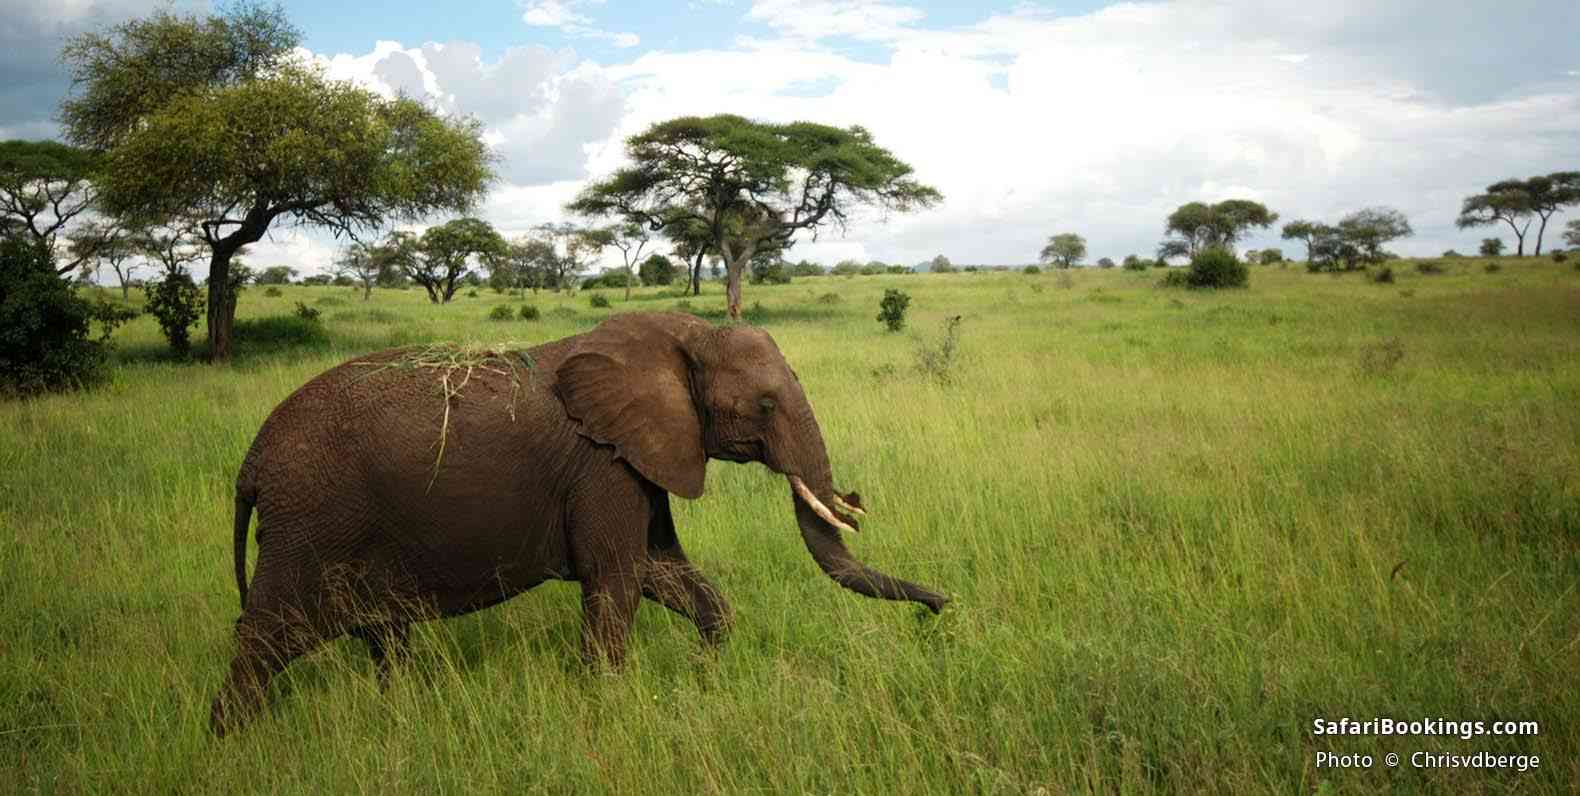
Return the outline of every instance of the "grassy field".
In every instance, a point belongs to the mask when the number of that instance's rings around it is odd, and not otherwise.
[[[346,288],[248,289],[239,303],[242,320],[290,314],[296,301],[321,309],[327,339],[295,344],[267,322],[246,328],[231,367],[167,362],[152,319],[122,328],[114,380],[92,392],[0,405],[0,790],[183,792],[1151,792],[1574,792],[1580,765],[1580,271],[1544,259],[1508,260],[1498,274],[1465,259],[1432,276],[1396,263],[1397,283],[1253,267],[1251,289],[1218,293],[1155,289],[1157,272],[1002,273],[802,279],[783,287],[747,286],[746,301],[798,370],[823,424],[838,483],[861,492],[873,513],[852,545],[873,566],[947,591],[955,600],[940,618],[843,592],[820,573],[798,540],[783,481],[762,467],[713,462],[703,499],[676,502],[681,540],[736,608],[735,634],[718,655],[702,653],[693,627],[650,603],[640,609],[626,672],[597,676],[578,664],[578,587],[553,583],[489,611],[419,627],[413,660],[382,694],[363,646],[345,639],[299,662],[276,684],[269,713],[235,737],[212,739],[206,713],[232,651],[231,488],[244,451],[270,409],[309,377],[356,353],[433,339],[534,343],[585,330],[614,311],[675,309],[680,298],[655,288],[595,311],[586,297],[537,296],[542,321],[489,322],[493,292],[430,307],[421,291],[376,291],[370,303]],[[1536,737],[1337,737],[1313,734],[1313,719],[1537,720]],[[1418,751],[1539,755],[1533,771],[1386,767],[1383,755]],[[960,345],[947,382],[916,370],[916,350],[960,314]],[[914,296],[908,332],[887,335],[873,317],[888,286]],[[1317,752],[1373,754],[1371,769],[1317,769]],[[717,313],[724,299],[713,284],[691,306]]]

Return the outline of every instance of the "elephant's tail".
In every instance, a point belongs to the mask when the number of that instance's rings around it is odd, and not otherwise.
[[[241,607],[245,612],[247,593],[246,560],[249,529],[254,503],[252,498],[238,490],[235,500],[235,514],[233,531],[235,572]]]

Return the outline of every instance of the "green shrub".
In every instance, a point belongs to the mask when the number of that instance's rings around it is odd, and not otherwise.
[[[1144,271],[1149,267],[1150,263],[1138,257],[1137,255],[1132,254],[1125,257],[1122,262],[1122,267],[1127,270]]]
[[[887,273],[894,275],[901,275],[910,274],[913,272],[909,267],[901,265],[892,265],[887,267]]]
[[[321,311],[313,307],[308,306],[301,302],[295,302],[295,313],[297,317],[310,322],[318,322],[320,319]]]
[[[1487,262],[1484,267],[1484,271],[1489,274],[1496,273],[1502,270],[1501,265],[1496,262]]]
[[[804,260],[793,265],[790,270],[792,275],[800,277],[816,277],[825,275],[824,269],[820,265]]]
[[[508,305],[496,305],[489,312],[487,319],[493,321],[508,321],[516,318],[516,311]]]
[[[788,264],[780,260],[765,263],[752,263],[749,280],[751,284],[788,284],[792,282],[793,273]]]
[[[1189,286],[1188,271],[1184,269],[1169,269],[1164,274],[1162,278],[1158,281],[1157,286],[1168,288]]]
[[[1501,238],[1484,238],[1479,247],[1479,253],[1483,256],[1499,256],[1504,252],[1505,245]]]
[[[1567,257],[1566,253],[1562,250],[1555,250],[1551,252],[1551,259],[1556,263],[1562,263],[1566,261]]]
[[[264,297],[274,298],[282,296],[283,293],[279,287],[270,285],[264,292]]]
[[[541,317],[539,309],[534,305],[522,305],[519,310],[518,316],[521,320],[528,321],[537,321]]]
[[[668,285],[672,283],[678,271],[677,267],[664,255],[654,254],[642,262],[638,269],[638,276],[641,284],[646,286],[661,285]]]
[[[20,396],[89,385],[103,379],[109,336],[116,326],[136,316],[132,309],[101,303],[94,304],[78,296],[69,281],[57,275],[50,250],[18,235],[0,241],[0,394]],[[97,339],[90,339],[92,322],[103,323],[103,332]]]
[[[951,383],[953,376],[953,369],[957,361],[961,316],[956,315],[946,319],[943,323],[942,333],[936,341],[920,340],[915,353],[917,370],[943,384]]]
[[[477,289],[473,288],[467,291],[466,296],[469,298],[476,298],[479,294]]]
[[[1115,262],[1110,257],[1103,257],[1099,259],[1097,264],[1099,268],[1106,269],[1110,269],[1116,266]]]
[[[830,274],[836,276],[853,276],[861,272],[862,265],[852,260],[845,260],[838,263],[831,269]]]
[[[1186,275],[1187,284],[1191,287],[1217,289],[1222,288],[1243,287],[1247,285],[1249,272],[1247,267],[1227,249],[1219,247],[1210,247],[1200,252],[1193,258]]]
[[[1463,256],[1454,249],[1450,249],[1443,252],[1441,256],[1446,259],[1449,258],[1459,258]]]
[[[1023,269],[1023,273],[1029,275],[1036,275],[1041,273],[1041,269],[1034,264]]]
[[[1428,261],[1424,261],[1416,263],[1416,269],[1419,273],[1427,275],[1444,273],[1445,269],[1442,265],[1436,262]]]
[[[1280,263],[1284,261],[1284,255],[1280,248],[1267,248],[1260,251],[1259,263],[1263,265],[1270,265]]]
[[[880,302],[880,311],[875,320],[882,321],[890,332],[897,332],[903,329],[905,321],[904,317],[911,300],[909,294],[896,289],[891,288],[886,290]]]
[[[172,351],[178,355],[186,355],[190,349],[189,330],[203,313],[206,301],[202,293],[187,272],[181,271],[170,275],[148,288],[145,310],[155,317]]]
[[[1383,266],[1376,271],[1370,274],[1370,278],[1374,283],[1385,284],[1391,284],[1395,282],[1395,277],[1392,268],[1388,266]]]
[[[603,293],[594,293],[589,297],[590,306],[594,308],[609,308],[611,305],[609,299]]]
[[[840,294],[832,292],[828,292],[819,296],[817,299],[818,304],[831,305],[839,304],[843,302],[843,298]]]

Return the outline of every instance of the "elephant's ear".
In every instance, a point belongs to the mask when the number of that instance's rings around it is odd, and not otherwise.
[[[644,476],[669,492],[693,500],[703,493],[706,462],[702,425],[692,398],[689,364],[677,346],[652,360],[652,347],[627,352],[614,349],[585,351],[569,358],[557,369],[557,392],[569,416],[581,424],[580,433],[597,442],[614,446],[617,454]]]

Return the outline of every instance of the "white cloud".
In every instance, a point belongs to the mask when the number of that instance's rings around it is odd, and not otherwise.
[[[532,0],[523,4],[522,21],[531,26],[556,28],[570,36],[605,40],[620,48],[629,48],[640,44],[640,37],[633,33],[605,31],[594,26],[590,17],[575,10],[577,6],[591,3],[601,5],[604,0]]]

